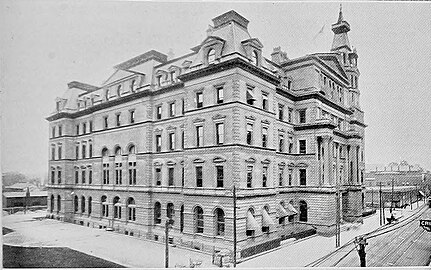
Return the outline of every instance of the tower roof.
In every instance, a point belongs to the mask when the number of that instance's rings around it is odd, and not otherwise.
[[[332,24],[332,30],[334,33],[334,37],[332,46],[331,51],[335,51],[341,48],[346,48],[350,51],[351,51],[351,47],[349,41],[347,33],[350,31],[350,26],[348,22],[344,20],[342,11],[342,7],[340,3],[340,7],[338,19],[336,23]]]

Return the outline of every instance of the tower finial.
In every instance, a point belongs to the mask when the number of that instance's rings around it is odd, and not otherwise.
[[[339,13],[338,22],[336,23],[341,23],[343,20],[342,8],[342,4],[340,4],[340,8]]]

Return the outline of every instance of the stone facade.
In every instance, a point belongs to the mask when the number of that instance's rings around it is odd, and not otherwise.
[[[170,231],[171,242],[210,252],[225,249],[232,250],[234,233],[233,188],[235,184],[237,201],[236,232],[239,254],[248,248],[268,243],[272,246],[289,235],[313,228],[325,235],[334,231],[336,219],[336,193],[338,188],[342,198],[340,216],[347,221],[360,221],[362,217],[362,185],[364,165],[364,131],[363,114],[359,104],[357,53],[349,44],[347,36],[350,27],[340,13],[338,22],[333,25],[334,43],[331,51],[292,59],[276,47],[268,60],[262,56],[263,44],[256,38],[252,38],[247,29],[248,21],[233,10],[213,19],[214,26],[207,31],[208,36],[188,54],[174,59],[156,51],[150,51],[116,66],[116,72],[102,85],[98,87],[71,81],[64,96],[56,99],[56,110],[47,118],[50,123],[50,181],[48,198],[55,198],[54,209],[49,209],[63,220],[100,228],[110,228],[119,232],[160,241],[164,240],[165,216],[170,216],[174,222]]]

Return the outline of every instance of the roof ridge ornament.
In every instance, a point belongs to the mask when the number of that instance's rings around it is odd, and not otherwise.
[[[344,19],[343,18],[342,9],[342,5],[340,2],[340,7],[338,21],[337,23],[341,23]]]

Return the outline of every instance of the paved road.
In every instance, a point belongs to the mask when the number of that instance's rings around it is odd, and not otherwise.
[[[417,214],[406,220],[375,233],[372,233],[368,236],[366,250],[366,259],[367,267],[381,267],[404,266],[424,266],[429,264],[431,253],[431,232],[428,232],[419,227],[419,219],[431,219],[431,209],[425,206]],[[359,267],[359,257],[354,244],[350,244],[336,252],[326,259],[315,266]],[[380,234],[384,232],[388,233]]]

